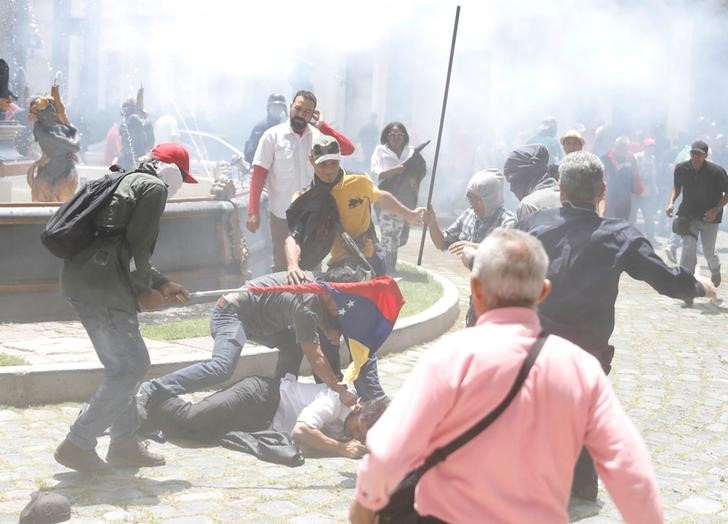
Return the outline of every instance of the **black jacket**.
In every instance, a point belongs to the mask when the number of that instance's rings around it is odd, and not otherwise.
[[[614,349],[608,343],[614,329],[615,303],[618,295],[620,275],[625,272],[635,279],[646,282],[661,294],[680,299],[692,298],[704,295],[704,288],[688,271],[681,267],[669,268],[656,253],[647,239],[627,221],[598,217],[594,206],[566,204],[560,208],[543,210],[528,216],[519,224],[519,228],[532,234],[542,242],[550,260],[547,278],[551,280],[553,287],[551,294],[539,308],[539,314],[544,330],[570,340],[598,358],[605,371],[609,371]]]

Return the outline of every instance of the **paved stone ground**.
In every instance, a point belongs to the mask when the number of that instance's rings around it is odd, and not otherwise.
[[[302,467],[293,469],[259,462],[249,456],[219,448],[192,448],[153,444],[154,450],[164,453],[169,464],[162,468],[122,471],[115,477],[89,478],[55,465],[51,455],[78,411],[77,403],[24,409],[0,409],[0,436],[4,447],[0,460],[0,522],[17,522],[17,516],[35,489],[50,489],[68,496],[73,501],[73,523],[129,522],[174,524],[218,522],[277,522],[316,523],[344,521],[353,492],[357,462],[341,458],[309,459]],[[617,350],[611,379],[617,394],[648,442],[660,484],[667,522],[713,523],[728,522],[728,401],[728,346],[723,340],[727,309],[697,300],[693,308],[684,308],[681,302],[656,295],[648,286],[624,277],[617,307],[617,327],[613,340]],[[380,369],[385,390],[395,393],[428,344],[383,359]],[[570,506],[571,519],[589,523],[620,522],[619,512],[602,488],[598,504]],[[442,273],[463,289],[463,313],[467,302],[467,274],[446,255],[432,252],[428,245],[424,264]],[[721,258],[727,258],[728,236],[720,234]],[[409,246],[402,258],[413,261],[415,246]],[[103,454],[109,441],[102,439],[99,452]],[[36,334],[43,326],[35,325]]]

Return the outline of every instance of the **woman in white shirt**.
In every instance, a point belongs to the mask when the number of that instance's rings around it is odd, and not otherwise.
[[[391,122],[384,127],[380,139],[380,144],[375,149],[371,158],[371,174],[374,181],[378,182],[379,188],[392,192],[405,205],[416,204],[416,192],[414,203],[406,203],[392,186],[396,178],[407,171],[404,164],[413,155],[413,148],[409,146],[409,136],[406,128],[401,122]],[[395,270],[398,248],[402,245],[401,240],[405,221],[397,215],[383,211],[379,212],[379,223],[381,231],[381,243],[385,249],[385,266],[387,274],[392,274]]]

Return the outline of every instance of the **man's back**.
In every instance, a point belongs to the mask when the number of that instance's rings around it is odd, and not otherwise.
[[[137,294],[161,278],[158,272],[151,267],[149,260],[153,252],[159,228],[159,222],[166,203],[167,187],[158,177],[146,172],[136,172],[125,176],[108,204],[98,214],[95,220],[98,226],[111,230],[122,230],[122,234],[97,238],[87,247],[64,262],[61,278],[62,293],[67,297],[134,313],[137,307]]]
[[[269,337],[274,337],[286,331],[292,326],[296,334],[297,341],[318,341],[317,324],[318,301],[315,295],[309,294],[279,293],[257,293],[244,291],[246,287],[269,287],[287,284],[285,272],[278,272],[262,276],[247,282],[239,295],[239,316],[245,327],[246,335],[261,343],[267,343]]]
[[[640,232],[624,220],[600,218],[592,205],[577,206],[567,203],[561,208],[540,211],[526,218],[518,227],[535,236],[542,242],[550,260],[547,276],[553,285],[552,293],[539,308],[539,314],[545,329],[577,344],[598,358],[606,370],[614,353],[608,342],[614,328],[614,308],[619,289],[620,274],[625,271],[633,278],[647,282],[660,293],[677,298],[695,297],[697,293],[694,279],[684,269],[667,267]]]
[[[582,445],[586,445],[596,458],[611,494],[628,520],[640,515],[644,522],[658,522],[659,500],[646,448],[618,402],[596,360],[566,340],[550,336],[517,397],[491,426],[426,474],[418,485],[416,504],[420,515],[434,515],[449,522],[565,522],[573,468]],[[540,329],[536,312],[525,308],[501,308],[485,313],[476,327],[451,334],[425,355],[390,408],[370,431],[367,441],[371,456],[365,458],[359,473],[366,478],[398,477],[418,464],[436,448],[446,445],[495,408],[506,395]],[[378,494],[374,486],[370,492],[372,503]],[[366,492],[369,486],[361,484],[358,491]]]

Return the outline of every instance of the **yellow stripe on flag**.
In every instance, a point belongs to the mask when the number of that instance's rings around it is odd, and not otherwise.
[[[369,348],[356,340],[349,338],[349,347],[352,357],[352,361],[345,371],[343,379],[344,383],[350,384],[358,378],[361,368],[368,359],[369,357]]]

